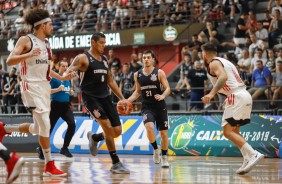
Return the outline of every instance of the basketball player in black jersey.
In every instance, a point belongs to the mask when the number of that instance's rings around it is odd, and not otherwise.
[[[115,174],[128,174],[131,172],[123,166],[118,157],[116,153],[114,138],[118,137],[122,132],[121,122],[120,121],[119,116],[112,102],[111,97],[109,92],[109,88],[113,91],[116,96],[121,100],[125,99],[118,86],[114,80],[109,70],[107,59],[103,54],[106,42],[105,35],[101,33],[93,33],[91,40],[91,48],[84,53],[77,56],[76,57],[71,65],[66,72],[77,71],[79,70],[80,74],[80,85],[82,93],[82,97],[86,107],[90,114],[93,119],[95,118],[102,128],[104,132],[97,134],[90,132],[89,131],[87,135],[90,142],[90,151],[93,156],[97,155],[97,146],[98,142],[104,139],[108,148],[112,161],[113,165],[110,171]]]
[[[153,51],[149,50],[144,52],[143,53],[143,61],[144,67],[138,71],[134,73],[134,78],[136,86],[136,89],[132,95],[128,98],[131,102],[135,101],[141,94],[142,100],[142,106],[141,113],[143,117],[143,121],[147,132],[147,136],[150,142],[154,149],[154,154],[153,159],[156,164],[162,163],[162,168],[168,168],[169,166],[167,155],[168,145],[168,118],[166,104],[164,100],[170,93],[170,87],[165,74],[161,69],[154,67],[155,59],[156,59]],[[156,142],[156,136],[154,132],[154,125],[155,121],[157,129],[160,131],[161,141],[161,150],[162,156],[160,156],[160,151]],[[162,87],[164,90],[163,92]]]

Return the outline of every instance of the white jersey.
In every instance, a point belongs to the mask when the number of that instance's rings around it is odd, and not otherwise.
[[[227,80],[225,84],[218,92],[227,96],[228,96],[238,89],[246,89],[241,87],[245,87],[245,85],[240,77],[238,72],[237,69],[234,64],[233,64],[229,61],[223,58],[217,57],[215,57],[211,62],[214,60],[219,60],[222,64],[225,71],[227,75]],[[209,67],[208,70],[208,76],[213,86],[216,84],[217,78],[216,76],[212,76],[209,71]]]
[[[50,79],[49,75],[50,71],[50,61],[52,58],[52,54],[50,46],[48,40],[43,41],[38,38],[32,34],[30,34],[26,35],[30,38],[31,42],[31,49],[36,48],[40,48],[41,52],[39,56],[34,56],[29,58],[25,60],[20,63],[20,72],[22,80],[26,82],[32,82],[49,81]]]

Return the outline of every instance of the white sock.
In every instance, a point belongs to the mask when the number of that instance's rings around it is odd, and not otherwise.
[[[242,146],[241,150],[245,153],[243,154],[247,153],[246,154],[249,159],[254,153],[255,155],[255,151],[247,142]]]
[[[17,124],[11,124],[7,125],[7,123],[4,127],[4,128],[6,132],[6,133],[19,132],[21,132],[19,130],[19,126],[21,125]]]
[[[50,147],[47,149],[42,149],[43,154],[45,159],[45,163],[46,165],[49,161],[53,161],[52,160],[51,154]]]
[[[7,150],[7,149],[1,142],[0,145],[0,150]]]

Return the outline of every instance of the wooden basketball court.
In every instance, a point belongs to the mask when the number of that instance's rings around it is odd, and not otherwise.
[[[240,167],[242,161],[242,157],[210,157],[188,156],[169,156],[170,168],[165,170],[159,165],[155,165],[152,160],[152,155],[119,155],[122,162],[131,171],[131,175],[117,174],[110,174],[111,160],[108,154],[101,154],[95,157],[88,154],[74,154],[74,158],[67,158],[59,154],[53,154],[56,164],[59,168],[68,173],[68,177],[42,177],[44,161],[38,159],[36,153],[19,153],[27,159],[20,176],[14,183],[29,184],[61,184],[65,183],[76,184],[90,184],[97,183],[97,184],[108,183],[118,184],[127,183],[189,183],[193,184],[198,183],[225,183],[243,184],[251,183],[255,184],[260,183],[282,183],[282,159],[265,158],[249,173],[245,175],[238,175],[234,172]],[[0,183],[5,183],[6,177],[6,168],[4,163],[1,159],[0,164]]]

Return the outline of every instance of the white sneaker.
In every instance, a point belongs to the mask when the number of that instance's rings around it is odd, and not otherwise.
[[[163,155],[161,158],[162,166],[162,168],[169,168],[168,157],[167,155]]]
[[[251,158],[247,160],[247,164],[246,165],[244,169],[243,167],[244,174],[250,172],[259,161],[264,158],[264,155],[260,153],[257,151],[254,152],[256,153],[252,155],[254,156],[249,157]]]
[[[160,149],[159,148],[155,150],[154,149],[153,160],[155,164],[159,164],[161,161]]]
[[[236,173],[241,175],[245,174],[245,171],[243,170],[246,166],[248,162],[247,159],[244,159],[243,163],[239,169],[235,171],[237,172]]]

